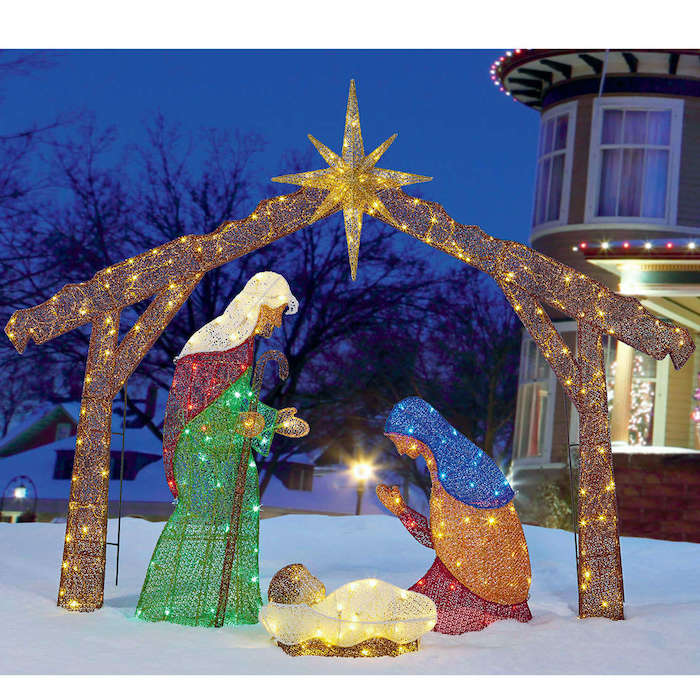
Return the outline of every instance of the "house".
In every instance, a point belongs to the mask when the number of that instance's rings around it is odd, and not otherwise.
[[[627,49],[517,49],[499,58],[491,68],[491,79],[504,94],[540,113],[540,135],[534,164],[534,195],[530,246],[582,272],[622,294],[635,296],[654,315],[689,329],[699,345],[700,320],[700,50]],[[700,409],[696,408],[700,352],[679,371],[673,369],[668,358],[659,362],[608,336],[606,340],[611,439],[621,533],[700,542]],[[525,520],[537,519],[539,485],[556,480],[568,491],[569,465],[576,470],[577,415],[533,341],[523,332],[511,474]],[[550,308],[551,319],[570,348],[576,348],[576,322]]]
[[[10,430],[7,437],[0,445],[0,497],[5,501],[0,518],[4,520],[15,519],[19,502],[12,502],[13,511],[8,510],[10,493],[5,493],[19,475],[27,476],[34,485],[36,500],[35,510],[41,521],[65,516],[70,489],[74,456],[77,424],[80,408],[78,403],[69,403],[39,407]],[[161,441],[145,427],[130,428],[127,421],[123,447],[124,480],[123,497],[124,504],[123,512],[158,518],[170,515],[172,497],[163,478]],[[110,462],[109,517],[116,517],[118,510],[120,477],[122,461],[122,418],[116,414],[113,419]]]
[[[75,435],[77,431],[77,419],[63,405],[43,404],[12,425],[0,444],[0,458],[7,457],[24,451],[29,450]]]
[[[6,491],[16,477],[22,475],[30,477],[36,492],[36,512],[40,520],[49,520],[56,517],[65,517],[70,490],[75,444],[75,436],[70,436],[62,439],[0,458],[0,495],[10,496]],[[172,496],[163,475],[162,452],[161,442],[146,428],[126,429],[124,444],[124,479],[122,492],[123,514],[133,514],[154,519],[166,519],[172,510]],[[120,434],[112,437],[111,463],[109,487],[109,517],[116,517],[119,503],[122,440]],[[116,415],[113,424],[113,432],[121,431],[120,418]],[[4,510],[0,517],[5,520],[12,519]]]

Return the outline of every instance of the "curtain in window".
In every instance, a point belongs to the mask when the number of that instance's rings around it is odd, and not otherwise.
[[[601,136],[601,156],[597,216],[639,217],[664,219],[666,215],[667,186],[670,146],[671,110],[666,110],[604,109]]]
[[[549,221],[558,221],[561,215],[561,209],[568,129],[568,113],[546,119],[541,125],[535,193],[535,203],[533,215],[533,225],[536,226]]]
[[[548,385],[549,367],[541,353],[533,342],[529,341],[525,344],[522,361],[524,369],[519,391],[517,413],[517,421],[514,445],[514,458],[538,457],[543,454],[548,408],[549,392]]]

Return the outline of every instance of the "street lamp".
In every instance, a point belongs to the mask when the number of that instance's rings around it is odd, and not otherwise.
[[[27,517],[36,518],[37,500],[37,495],[36,486],[31,478],[26,475],[21,475],[12,478],[0,494],[0,517],[10,518],[10,522],[21,522],[25,521]]]
[[[357,492],[356,515],[360,515],[362,499],[368,479],[372,476],[372,465],[365,462],[358,462],[353,465],[352,469],[352,473],[357,482]]]

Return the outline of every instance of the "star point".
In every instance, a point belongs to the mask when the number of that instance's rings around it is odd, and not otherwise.
[[[396,138],[397,134],[391,136],[368,155],[364,153],[355,83],[351,80],[348,98],[343,142],[340,156],[309,134],[309,138],[329,167],[325,169],[273,177],[271,181],[298,185],[302,187],[327,190],[328,194],[313,214],[309,223],[313,223],[339,209],[343,209],[348,252],[352,280],[356,279],[363,214],[367,214],[383,220],[398,228],[398,224],[378,197],[377,192],[391,188],[399,188],[405,185],[429,181],[433,178],[404,172],[375,168],[376,164]]]

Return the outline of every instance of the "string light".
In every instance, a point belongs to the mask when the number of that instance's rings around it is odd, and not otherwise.
[[[473,266],[491,275],[502,289],[579,413],[580,477],[582,487],[598,491],[594,484],[602,483],[600,500],[580,499],[578,519],[590,522],[579,538],[579,560],[596,560],[596,579],[579,598],[579,613],[582,617],[598,615],[619,619],[623,616],[619,537],[615,527],[616,501],[603,489],[612,477],[611,452],[600,453],[594,448],[602,442],[609,444],[602,335],[611,332],[621,341],[659,360],[669,354],[676,369],[684,365],[694,348],[692,337],[684,328],[676,337],[672,326],[655,318],[640,305],[637,299],[616,294],[585,275],[517,243],[500,241],[486,235],[477,227],[453,223],[440,205],[428,202],[415,203],[402,192],[387,191],[380,196],[392,214],[409,222],[408,234],[425,242],[430,228],[431,246],[462,260],[468,250]],[[578,341],[581,351],[577,354],[561,352],[565,344],[547,314],[538,312],[542,307],[539,302],[549,304],[578,320]],[[596,502],[608,514],[605,522],[596,520],[599,513],[588,512]],[[602,614],[600,601],[603,595],[610,605]],[[582,240],[578,246],[585,251],[590,246]]]
[[[74,485],[83,484],[79,490],[71,489],[66,531],[75,534],[70,547],[64,547],[64,555],[82,561],[79,576],[62,569],[59,589],[67,591],[57,602],[71,610],[89,611],[102,607],[106,554],[104,546],[107,524],[107,493],[101,485],[101,473],[109,466],[112,399],[206,272],[306,226],[324,197],[317,190],[307,190],[260,202],[253,213],[244,219],[226,222],[211,234],[185,236],[97,272],[91,281],[68,285],[43,304],[15,312],[8,322],[6,332],[19,352],[23,352],[30,337],[40,344],[87,323],[92,323],[91,344],[87,360],[80,421],[78,431],[81,441],[76,448],[72,473],[86,478],[71,480]],[[117,332],[121,308],[152,298],[149,306],[119,345]],[[82,521],[89,521],[89,535],[81,537]],[[87,394],[87,384],[99,386],[99,394],[92,390]],[[67,600],[77,601],[77,606],[69,607]]]

